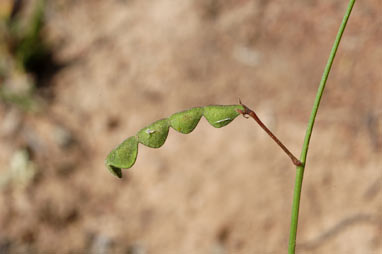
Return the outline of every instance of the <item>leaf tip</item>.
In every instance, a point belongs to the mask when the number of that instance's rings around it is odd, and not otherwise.
[[[110,172],[110,173],[119,178],[122,178],[122,172],[121,168],[113,166],[113,165],[108,164],[108,162],[104,163],[106,164],[106,166]]]

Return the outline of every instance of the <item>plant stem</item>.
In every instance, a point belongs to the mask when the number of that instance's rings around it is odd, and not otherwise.
[[[349,0],[348,7],[341,24],[334,43],[319,86],[309,121],[301,154],[300,159],[302,166],[297,166],[293,199],[291,219],[290,233],[288,253],[293,254],[295,253],[296,240],[298,221],[300,201],[302,185],[303,178],[307,155],[308,150],[314,124],[315,120],[322,96],[333,62],[341,39],[354,4],[356,0]]]
[[[247,116],[251,116],[260,126],[282,149],[291,159],[294,165],[297,166],[301,166],[302,164],[287,148],[268,128],[266,126],[259,118],[255,112],[247,107],[247,106],[241,103],[241,100],[240,103],[244,108],[244,111],[240,110],[237,111],[245,117],[248,118]]]

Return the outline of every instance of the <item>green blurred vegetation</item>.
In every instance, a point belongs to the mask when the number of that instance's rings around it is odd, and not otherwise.
[[[42,31],[44,27],[44,20],[45,0],[37,0],[32,2],[28,2],[32,11],[29,16],[21,11],[27,3],[27,1],[17,0],[9,0],[0,5],[0,59],[0,97],[0,101],[8,104],[15,105],[24,110],[29,111],[36,111],[39,107],[39,100],[36,94],[36,88],[41,80],[41,73],[51,59],[51,52],[50,48],[44,41],[42,37]]]

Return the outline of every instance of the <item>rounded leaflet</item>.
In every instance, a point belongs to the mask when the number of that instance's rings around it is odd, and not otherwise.
[[[152,148],[157,148],[161,147],[164,143],[168,135],[169,129],[169,123],[168,119],[161,119],[163,120],[159,120],[144,128],[139,131],[136,136],[138,138],[138,142]]]
[[[123,141],[120,145],[110,152],[105,161],[105,163],[110,172],[118,177],[122,177],[121,169],[123,168],[127,169],[133,166],[136,160],[138,151],[138,142],[135,136],[132,136]]]
[[[192,132],[199,122],[203,114],[203,108],[199,107],[196,107],[185,111],[176,113],[170,116],[169,118],[170,126],[177,131],[184,134],[188,134],[188,133]]]
[[[211,106],[208,106],[204,107],[204,115],[207,120],[213,127],[218,128],[224,127],[237,117],[240,113],[236,110],[239,110],[237,109],[244,110],[244,107],[240,105],[215,105]]]

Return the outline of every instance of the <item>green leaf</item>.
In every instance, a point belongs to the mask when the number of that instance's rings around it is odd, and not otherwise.
[[[233,120],[240,114],[237,110],[240,109],[240,110],[244,110],[243,106],[239,105],[224,106],[220,105],[217,105],[213,106],[208,106],[204,107],[204,115],[207,120],[210,124],[216,128],[220,128],[225,126],[231,122]]]
[[[140,130],[137,134],[138,142],[152,148],[157,148],[161,147],[164,143],[168,135],[169,129],[169,123],[168,119],[163,119],[157,121],[146,127]]]
[[[169,118],[170,126],[177,131],[184,134],[188,134],[188,133],[192,132],[199,122],[203,114],[203,108],[199,107],[195,108],[193,108],[182,112],[176,113],[170,116]]]
[[[138,143],[137,138],[133,136],[128,138],[124,141],[116,148],[110,152],[106,159],[105,163],[107,167],[110,171],[113,174],[121,178],[122,177],[121,168],[125,168],[127,169],[131,167],[135,163],[138,151]]]
[[[158,148],[163,145],[167,138],[170,127],[179,132],[186,134],[192,132],[199,122],[203,114],[212,126],[219,128],[228,124],[240,114],[237,110],[244,110],[244,107],[240,105],[229,105],[227,106],[216,106],[196,107],[182,112],[176,113],[165,119],[159,120],[140,130],[135,137],[130,137],[127,139],[119,146],[113,150],[111,152],[106,159],[105,163],[110,172],[114,175],[121,178],[122,176],[122,168],[130,168],[135,163],[138,151],[138,142],[152,148]]]

